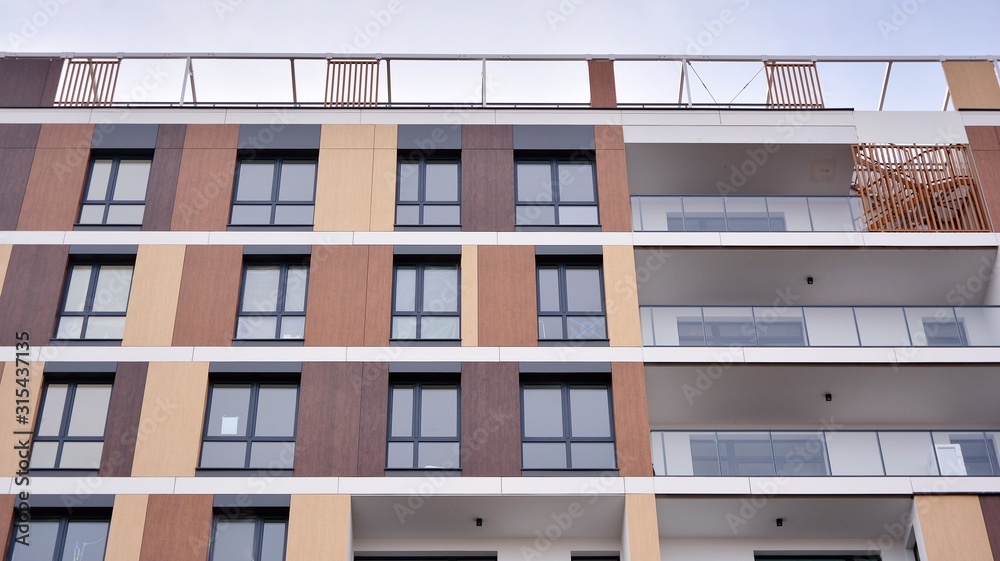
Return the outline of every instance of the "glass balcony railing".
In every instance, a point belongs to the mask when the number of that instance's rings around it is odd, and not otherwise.
[[[966,307],[750,307],[642,306],[640,312],[644,346],[779,347],[984,347],[1000,346],[1000,306]]]
[[[655,475],[678,476],[974,476],[1000,476],[999,448],[1000,431],[909,431],[879,430],[811,431],[656,431],[650,432]]]
[[[842,196],[635,196],[631,197],[634,232],[846,232],[865,231],[860,197]]]

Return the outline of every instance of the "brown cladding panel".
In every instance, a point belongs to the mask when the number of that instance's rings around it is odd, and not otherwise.
[[[369,246],[367,283],[365,333],[364,345],[369,346],[388,346],[391,326],[393,267],[393,246]]]
[[[0,124],[0,148],[27,148],[32,150],[36,148],[41,127],[39,124]]]
[[[602,231],[619,232],[632,232],[631,215],[631,203],[627,175],[625,150],[596,150],[596,168],[600,219]]]
[[[380,477],[385,474],[388,407],[388,363],[363,363],[361,374],[361,398],[360,429],[358,453],[358,477]]]
[[[237,156],[236,151],[239,133],[239,125],[186,125],[183,152],[178,173],[175,199],[171,223],[171,230],[218,231],[225,230],[228,224]]]
[[[479,345],[484,346],[537,346],[538,338],[536,288],[536,266],[533,246],[480,246],[478,263],[479,275]]]
[[[14,508],[16,500],[15,495],[0,495],[0,541],[0,559],[7,559],[8,547],[11,541],[11,532],[13,528],[14,517],[15,513]]]
[[[208,556],[213,517],[213,495],[149,495],[139,561],[206,561]]]
[[[190,246],[186,249],[172,344],[176,346],[231,346],[234,333],[242,269],[242,246]]]
[[[973,159],[976,165],[986,206],[995,230],[1000,226],[1000,150],[973,150]]]
[[[461,130],[462,150],[472,149],[513,150],[513,125],[463,125]]]
[[[46,345],[54,333],[55,323],[62,297],[63,283],[68,261],[68,246],[42,246],[18,245],[13,247],[7,269],[0,301],[0,333],[4,337],[11,337],[14,332],[26,331],[30,333],[32,345]]]
[[[1000,150],[1000,127],[984,126],[966,126],[966,131],[969,141],[970,147],[974,150]]]
[[[305,346],[363,346],[365,338],[367,275],[369,252],[369,246],[318,245],[313,247],[310,265],[309,291],[307,302]]]
[[[463,363],[461,379],[461,410],[462,426],[461,463],[463,476],[486,477],[498,477],[517,476],[521,474],[520,408],[519,369],[517,363]]]
[[[590,89],[590,106],[600,108],[612,108],[617,106],[615,77],[614,70],[614,61],[610,60],[588,60],[588,66]]]
[[[644,367],[642,363],[613,363],[612,368],[612,392],[616,447],[619,475],[626,477],[653,477],[649,436],[650,430],[647,408]]]
[[[89,152],[94,125],[62,125],[46,124],[41,127],[38,140],[38,147],[35,151],[25,191],[17,228],[21,230],[70,230],[76,222],[89,164]]]
[[[86,157],[92,143],[95,125],[89,124],[43,124],[40,129],[36,148],[71,148],[83,151],[82,155]]]
[[[302,367],[295,452],[294,475],[302,477],[355,476],[358,469],[358,450],[360,427],[362,380],[362,363],[304,363]]]
[[[99,475],[103,477],[126,477],[130,476],[134,456],[144,392],[148,363],[129,363],[123,362],[118,364],[113,386],[110,402]]]
[[[63,64],[63,60],[58,58],[0,58],[0,107],[45,107],[54,105],[56,89]]]
[[[156,146],[150,172],[146,196],[146,203],[142,229],[164,231],[170,228],[182,156],[182,149],[187,125],[165,124],[158,127]]]
[[[493,150],[463,149],[462,154],[461,218],[463,231],[514,231],[515,224],[514,173],[513,150]]]
[[[0,148],[0,177],[0,230],[16,230],[34,156],[34,149],[20,148]]]
[[[993,556],[995,560],[1000,560],[1000,495],[982,495],[980,498],[980,503]]]
[[[620,125],[594,125],[595,147],[598,150],[624,150],[625,148],[623,133],[623,127]]]

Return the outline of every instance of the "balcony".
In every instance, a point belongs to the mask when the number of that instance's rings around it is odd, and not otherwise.
[[[750,196],[668,195],[658,196],[632,196],[633,230],[639,232],[866,232],[860,197],[840,196]]]
[[[777,347],[985,347],[1000,346],[1000,306],[954,307],[847,307],[825,306],[804,307],[642,306],[640,310],[644,346]]]
[[[1000,431],[904,431],[886,430],[800,431],[682,431],[654,430],[651,435],[655,475],[678,476],[914,476],[1000,476],[999,448]]]

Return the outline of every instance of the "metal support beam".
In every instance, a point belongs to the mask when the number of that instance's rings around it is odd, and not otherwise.
[[[892,61],[888,61],[887,64],[881,91],[879,104],[878,105],[878,111],[882,111],[884,106],[891,70],[892,65]]]

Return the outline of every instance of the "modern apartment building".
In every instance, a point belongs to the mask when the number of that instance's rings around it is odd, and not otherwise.
[[[333,57],[321,55],[95,55],[0,56],[0,494],[0,546],[11,561],[431,560],[436,561],[814,561],[1000,561],[1000,282],[996,279],[1000,206],[1000,89],[996,58],[771,60],[664,57]],[[512,63],[566,65],[583,77],[583,102],[558,102],[540,85],[538,100],[496,102],[489,73]],[[948,91],[943,110],[889,110],[893,79],[909,63],[931,68]],[[760,96],[740,103],[700,103],[713,64],[754,65]],[[855,84],[829,79],[836,64],[873,64],[884,81],[866,110],[829,101]],[[634,102],[625,75],[643,65],[675,68],[670,101]],[[476,98],[407,99],[407,88],[448,81],[450,68],[472,73]],[[273,91],[211,87],[274,71]],[[181,69],[174,85],[158,66]]]

